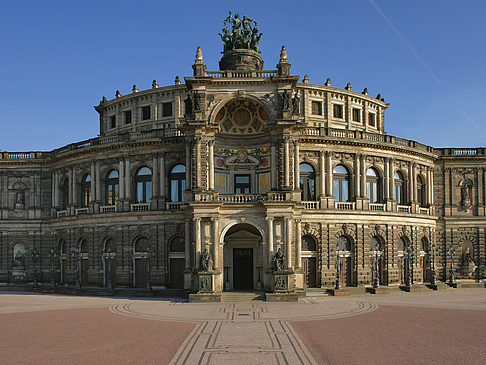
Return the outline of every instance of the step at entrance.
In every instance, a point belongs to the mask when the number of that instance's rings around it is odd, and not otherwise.
[[[265,297],[263,292],[223,292],[221,295],[221,301],[224,302],[246,302],[256,300],[261,300],[261,301],[265,300]]]

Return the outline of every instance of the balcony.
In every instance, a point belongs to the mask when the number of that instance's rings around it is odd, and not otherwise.
[[[137,203],[135,204],[130,204],[130,211],[133,212],[149,211],[150,209],[150,203]]]

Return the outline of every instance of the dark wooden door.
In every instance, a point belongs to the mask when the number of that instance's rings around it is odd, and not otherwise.
[[[307,258],[302,258],[302,265],[304,276],[304,288],[311,287],[316,287],[316,258],[314,257],[305,257]]]
[[[135,287],[138,288],[144,288],[146,287],[147,271],[147,260],[142,258],[138,258],[140,259],[135,259]]]
[[[341,257],[340,260],[340,272],[341,286],[344,287],[352,285],[352,272],[351,257]]]
[[[86,286],[88,283],[88,260],[81,260],[80,265],[80,274],[81,283],[80,281],[81,286]]]
[[[184,278],[185,262],[185,258],[170,258],[170,280],[169,284],[170,288],[175,289],[184,289]]]
[[[423,258],[422,256],[423,263],[422,268],[423,266],[423,282],[430,282],[431,280],[431,266],[430,257],[427,253]]]
[[[253,290],[253,248],[233,248],[233,286],[234,290]]]

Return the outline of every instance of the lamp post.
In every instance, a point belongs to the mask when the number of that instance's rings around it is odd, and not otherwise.
[[[73,261],[74,265],[75,273],[75,288],[77,289],[81,289],[80,276],[80,269],[79,267],[81,258],[76,248],[72,248],[71,257]]]
[[[375,289],[380,287],[379,270],[379,263],[378,261],[381,256],[381,252],[377,251],[375,251],[375,253],[369,256],[372,260],[374,257],[374,270],[375,276],[373,282],[373,288],[375,288]]]
[[[51,287],[54,288],[56,287],[55,274],[55,266],[54,268],[55,259],[57,256],[53,248],[50,251],[51,269]]]
[[[334,253],[335,250],[336,254],[336,279],[335,288],[336,290],[340,290],[341,288],[341,281],[340,262],[340,255],[338,250],[333,248],[330,253]]]
[[[404,253],[407,261],[407,269],[406,282],[406,286],[410,287],[412,285],[411,278],[411,267],[410,263],[411,255],[411,248],[409,247],[407,247]]]
[[[435,261],[436,251],[437,249],[434,244],[432,247],[432,261],[431,280],[431,284],[433,285],[437,285],[436,270]]]
[[[109,290],[113,290],[112,276],[111,267],[111,261],[114,256],[115,258],[115,253],[113,253],[111,252],[111,248],[108,248],[107,252],[103,253],[103,255],[105,259],[105,264],[107,260],[108,262],[108,276],[107,287]]]
[[[450,254],[450,259],[451,257],[450,264],[450,276],[449,285],[453,286],[457,283],[456,282],[454,275],[454,267],[453,263],[454,259],[454,255],[455,251],[452,244],[448,251],[448,254]]]
[[[146,285],[146,289],[150,291],[152,290],[150,278],[151,273],[150,252],[146,252],[144,256],[144,257],[147,261],[147,272]]]
[[[32,252],[33,271],[33,286],[34,288],[38,287],[37,267],[37,261],[39,258],[39,256],[36,249],[34,248]]]

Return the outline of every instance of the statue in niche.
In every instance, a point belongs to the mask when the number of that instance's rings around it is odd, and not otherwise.
[[[17,251],[14,257],[13,263],[13,267],[16,268],[22,268],[24,267],[25,259],[24,255],[20,250],[18,251]]]
[[[475,266],[475,263],[470,252],[470,249],[471,248],[467,247],[463,250],[461,261],[461,266],[465,267],[474,266]]]
[[[185,114],[186,116],[190,116],[192,113],[192,100],[190,94],[187,94],[187,98],[184,100],[185,108]]]
[[[273,258],[273,267],[274,271],[278,271],[285,270],[285,257],[280,248],[279,247]]]
[[[193,99],[194,111],[200,111],[200,98],[201,98],[198,92],[196,91],[194,91],[193,95]]]
[[[467,207],[471,205],[471,201],[472,201],[471,197],[472,193],[472,189],[471,182],[467,180],[462,180],[460,184],[461,188],[461,205]]]
[[[206,249],[205,249],[201,256],[200,261],[200,265],[201,271],[206,272],[211,271],[213,268],[213,261],[211,256],[208,250]]]
[[[297,92],[296,92],[293,99],[292,100],[292,108],[293,114],[299,114],[300,100],[300,98]]]
[[[23,190],[19,188],[20,189],[17,189],[15,197],[15,201],[14,205],[15,209],[24,209],[24,194]]]
[[[283,94],[282,95],[282,110],[284,111],[288,111],[290,108],[290,94],[286,91],[288,90],[284,90]]]

